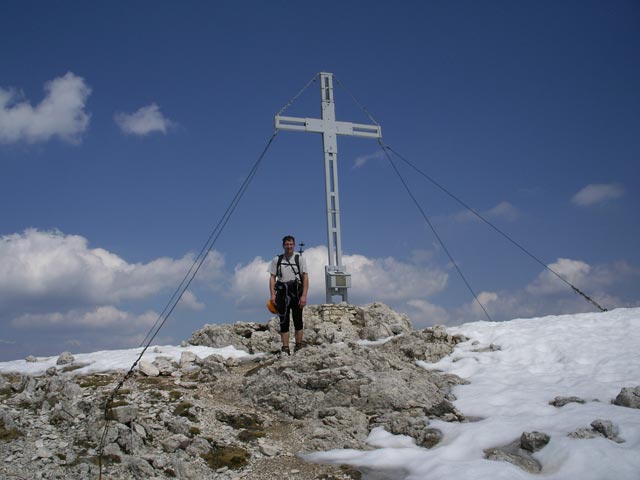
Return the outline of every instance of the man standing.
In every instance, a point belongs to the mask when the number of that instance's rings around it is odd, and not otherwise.
[[[308,282],[308,274],[305,257],[294,252],[295,240],[293,236],[285,236],[281,242],[285,253],[274,257],[268,270],[270,274],[269,287],[271,300],[276,306],[279,315],[282,346],[282,352],[290,355],[289,336],[290,316],[293,317],[295,332],[295,352],[302,348],[303,330],[302,312],[307,300]]]

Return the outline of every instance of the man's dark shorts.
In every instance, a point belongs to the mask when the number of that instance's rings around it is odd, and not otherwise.
[[[283,314],[279,315],[280,325],[280,332],[285,333],[289,332],[290,322],[290,317],[293,316],[294,327],[296,331],[303,330],[303,325],[302,314],[303,308],[299,304],[299,297],[302,289],[299,282],[291,282],[285,283],[281,282],[277,282],[275,287],[276,291],[276,305],[278,312]]]

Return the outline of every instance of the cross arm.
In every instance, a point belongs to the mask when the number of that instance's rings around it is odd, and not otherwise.
[[[355,124],[356,123],[338,121],[332,122],[320,119],[277,116],[275,118],[275,128],[283,130],[303,131],[317,133],[327,133],[333,130],[336,134],[360,137],[377,138],[381,138],[381,127],[377,125]]]

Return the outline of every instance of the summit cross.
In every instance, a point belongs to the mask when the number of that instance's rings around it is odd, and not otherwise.
[[[348,122],[336,121],[332,73],[320,72],[321,114],[321,119],[289,117],[279,115],[275,116],[275,129],[322,133],[324,156],[327,224],[328,260],[329,265],[325,266],[326,303],[333,303],[333,296],[340,296],[343,302],[348,302],[348,289],[351,285],[351,277],[342,263],[342,251],[338,181],[337,154],[337,135],[345,135],[372,138],[381,138],[381,127],[377,125],[356,124]]]

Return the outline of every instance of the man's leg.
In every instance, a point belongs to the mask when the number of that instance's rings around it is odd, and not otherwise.
[[[303,333],[303,329],[302,312],[303,308],[298,306],[294,306],[292,310],[295,332],[295,347],[294,351],[298,351],[302,347]]]
[[[280,327],[282,347],[282,351],[290,355],[289,345],[289,341],[290,337],[289,333],[290,319],[290,307],[288,307],[285,312],[285,315],[280,316]]]
[[[279,315],[280,331],[282,346],[282,351],[290,355],[289,348],[289,335],[290,313],[291,308],[288,304],[288,300],[286,291],[277,289],[276,300],[276,306],[279,312],[284,312],[284,315]]]

